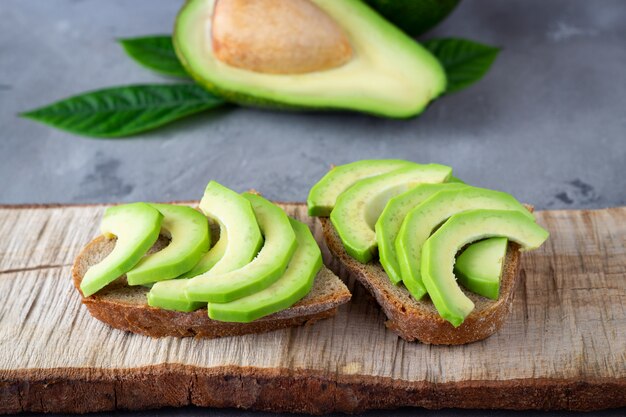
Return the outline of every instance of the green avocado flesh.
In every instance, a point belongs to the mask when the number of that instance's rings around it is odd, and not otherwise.
[[[150,290],[147,296],[148,305],[168,310],[184,312],[191,312],[206,306],[206,302],[200,302],[188,300],[185,294],[185,285],[188,279],[173,279],[155,283]]]
[[[421,165],[415,164],[413,165],[370,178],[358,181],[339,196],[330,216],[331,221],[337,232],[348,254],[360,262],[365,263],[369,262],[377,253],[376,234],[374,230],[375,224],[390,199],[407,191],[422,183],[441,183],[447,180],[451,174],[451,167],[435,164]]]
[[[101,224],[101,233],[106,236],[113,236],[118,237],[113,251],[100,262],[90,267],[82,279],[80,287],[85,297],[90,296],[127,272],[136,265],[158,239],[163,216],[158,210],[145,203],[134,203],[107,208]]]
[[[192,269],[210,246],[207,218],[201,213],[190,207],[165,204],[149,204],[163,215],[161,226],[161,234],[169,235],[171,241],[169,245],[160,251],[142,258],[137,265],[127,272],[127,281],[129,285],[141,285],[174,278]]]
[[[357,181],[363,179],[372,177],[390,172],[403,167],[409,166],[414,163],[403,160],[387,159],[389,160],[363,160],[334,167],[319,181],[310,190],[307,201],[308,211],[309,216],[324,217],[329,216],[336,203],[337,197]]]
[[[243,267],[226,273],[216,274],[211,269],[208,273],[190,279],[185,286],[187,298],[192,301],[202,301],[212,303],[227,303],[265,289],[282,276],[297,246],[295,234],[287,216],[282,209],[260,196],[254,194],[244,193],[243,197],[250,201],[255,213],[258,224],[265,238],[263,246],[254,259]]]
[[[522,250],[529,250],[537,248],[548,238],[548,232],[535,223],[532,219],[520,211],[479,209],[466,211],[452,216],[427,240],[422,249],[421,276],[430,297],[441,317],[456,327],[460,326],[473,309],[475,305],[463,292],[457,284],[453,270],[456,254],[464,246],[475,241],[492,237],[504,237],[519,244]]]
[[[212,275],[223,274],[241,268],[246,265],[255,257],[263,243],[263,240],[254,211],[248,199],[212,180],[207,186],[200,204],[201,211],[208,217],[219,224],[220,230],[220,237],[218,241],[200,261],[207,263],[207,258],[212,257],[209,261],[214,265],[203,273]],[[203,305],[189,300],[185,293],[185,286],[188,280],[175,280],[173,281],[163,281],[155,283],[148,294],[148,302],[151,306],[180,311],[191,311]]]
[[[249,322],[290,307],[307,294],[313,285],[314,279],[322,266],[322,259],[321,252],[307,225],[290,218],[297,242],[297,248],[284,273],[276,282],[265,289],[246,297],[227,303],[208,303],[208,312],[210,319],[232,322]]]
[[[418,300],[426,294],[426,288],[422,281],[420,268],[423,245],[437,226],[453,215],[467,210],[478,209],[511,210],[519,212],[531,221],[535,221],[533,215],[511,195],[502,192],[467,186],[458,190],[440,191],[424,201],[409,212],[403,222],[395,242],[396,252],[403,282],[413,297]]]
[[[209,251],[202,255],[202,256],[196,265],[189,271],[181,275],[179,278],[191,278],[203,274],[211,269],[216,263],[222,259],[226,250],[228,241],[227,236],[223,239],[219,239],[217,242]]]
[[[338,26],[349,43],[352,53],[348,61],[339,66],[305,73],[283,74],[264,73],[230,65],[218,59],[213,48],[213,28],[216,0],[188,0],[178,15],[174,32],[174,43],[177,54],[185,69],[200,85],[230,101],[246,105],[311,109],[347,109],[396,118],[412,117],[422,112],[429,102],[445,92],[446,82],[445,73],[439,61],[427,50],[379,15],[360,0],[309,0]],[[270,22],[258,21],[258,30],[271,31]],[[298,55],[301,49],[292,53]]]
[[[219,245],[218,250],[222,250],[220,242],[224,242],[223,254],[210,270],[212,274],[221,274],[240,268],[249,263],[256,255],[259,249],[263,244],[263,238],[253,208],[248,199],[212,180],[208,185],[199,206],[200,210],[208,217],[219,223],[220,229],[220,238],[212,250]]]
[[[496,237],[474,243],[462,252],[457,258],[454,269],[455,274],[459,283],[469,290],[475,293],[491,299],[497,300],[499,295],[500,282],[507,250],[508,240],[502,237]]]
[[[393,283],[397,284],[402,281],[402,276],[396,253],[395,242],[403,222],[406,216],[412,209],[437,192],[444,190],[455,190],[465,187],[464,184],[450,182],[441,184],[422,184],[398,196],[390,199],[375,225],[376,240],[378,247],[380,261],[388,276]]]

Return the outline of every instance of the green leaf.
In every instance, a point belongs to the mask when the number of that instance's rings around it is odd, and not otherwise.
[[[445,39],[433,39],[423,42],[424,46],[437,57],[445,69],[448,80],[447,93],[455,92],[465,88],[478,81],[486,74],[500,51],[500,48],[494,47],[463,39],[455,38],[447,38]]]
[[[198,85],[187,84],[138,85],[108,88],[71,97],[38,109],[23,113],[20,115],[76,134],[95,137],[123,137],[147,131],[187,116],[217,107],[224,104],[223,100],[211,94]]]
[[[128,55],[141,65],[163,75],[180,77],[185,78],[190,78],[178,59],[174,49],[171,36],[167,35],[156,35],[150,36],[122,39],[118,40]]]

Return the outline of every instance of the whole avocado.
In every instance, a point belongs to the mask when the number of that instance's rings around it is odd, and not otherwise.
[[[388,20],[396,25],[410,36],[418,36],[430,30],[447,17],[458,4],[461,0],[364,0]]]

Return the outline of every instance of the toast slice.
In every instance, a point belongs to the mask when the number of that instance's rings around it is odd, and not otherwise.
[[[85,298],[80,289],[81,280],[89,267],[99,262],[111,252],[115,245],[115,240],[99,236],[86,245],[76,258],[72,270],[73,281],[91,315],[115,328],[153,337],[163,337],[167,336],[212,338],[266,332],[284,328],[314,323],[319,320],[333,316],[336,312],[338,306],[349,301],[351,294],[341,280],[325,267],[320,270],[308,295],[289,308],[249,323],[229,323],[209,319],[206,308],[187,313],[166,310],[149,306],[145,297],[150,289],[140,286],[127,286],[125,274],[97,293]],[[167,246],[169,240],[161,235],[148,253],[153,253]]]
[[[479,341],[498,331],[512,310],[513,298],[518,279],[520,266],[520,253],[518,244],[510,242],[508,248],[501,281],[499,300],[492,300],[463,289],[464,293],[475,303],[475,309],[457,329],[441,317],[428,297],[418,301],[414,299],[403,284],[397,286],[392,283],[378,260],[363,264],[348,255],[329,218],[319,218],[327,246],[332,258],[328,265],[336,274],[343,278],[353,277],[363,285],[376,300],[387,317],[386,326],[407,341],[418,341],[428,344],[457,345]],[[526,207],[532,211],[532,207]]]

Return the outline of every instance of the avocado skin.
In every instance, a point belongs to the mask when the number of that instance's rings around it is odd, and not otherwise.
[[[172,38],[174,49],[179,60],[184,69],[195,82],[211,93],[223,99],[227,102],[247,107],[288,111],[354,111],[381,117],[400,120],[413,118],[424,112],[430,104],[445,93],[447,85],[447,79],[445,71],[439,60],[420,44],[416,42],[414,46],[421,49],[433,58],[432,63],[443,79],[442,83],[436,87],[432,95],[421,107],[410,112],[396,113],[394,109],[390,108],[384,111],[361,109],[353,109],[348,107],[336,106],[331,103],[327,105],[305,105],[287,103],[269,98],[240,92],[221,87],[216,83],[209,80],[194,70],[183,54],[178,35],[180,17],[195,0],[186,0],[178,13],[174,27],[174,34]],[[359,0],[355,2],[370,10],[373,15],[378,14],[367,3]],[[393,25],[389,25],[389,29],[396,31],[404,38],[404,34]],[[407,36],[406,41],[412,41]]]
[[[457,6],[460,0],[365,0],[371,7],[378,11],[381,15],[401,29],[410,36],[418,36],[430,30],[446,18]]]

